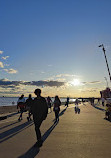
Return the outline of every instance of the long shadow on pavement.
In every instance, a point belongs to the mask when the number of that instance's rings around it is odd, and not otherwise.
[[[59,114],[59,117],[63,115],[65,112],[67,108],[66,106],[66,108],[62,110]],[[55,120],[56,119],[53,119],[53,123]]]
[[[33,158],[39,153],[40,149],[39,148],[35,148],[33,145],[24,155],[17,157],[20,158]]]
[[[40,149],[36,147],[34,147],[34,144],[26,153],[18,157],[19,158],[33,158],[39,153]],[[57,124],[58,123],[54,123],[44,134],[42,137],[43,142],[46,140],[56,126]]]
[[[30,122],[26,122],[22,124],[8,130],[0,134],[0,143],[4,142],[5,141],[14,136],[25,129],[31,126],[32,124],[33,126],[33,122],[32,121]]]
[[[8,114],[7,117],[11,117],[18,114],[18,112],[14,112],[16,113]]]
[[[18,112],[13,112],[15,113],[7,114],[9,115],[0,116],[0,121],[1,121],[8,118],[9,117],[11,117],[18,114]]]
[[[97,109],[103,111],[107,111],[104,109],[96,106],[96,105],[92,106]]]
[[[2,127],[0,127],[0,130],[8,127],[17,123],[19,122],[17,121],[15,122],[14,122],[10,124],[6,125]]]
[[[111,122],[111,120],[107,119],[109,118],[104,118],[104,120]]]
[[[101,108],[94,105],[93,107],[97,109],[105,112],[106,110]],[[111,122],[111,120],[109,120],[106,118],[103,119],[110,122]]]
[[[65,112],[67,108],[67,107],[61,111],[59,115],[60,116],[62,116]]]

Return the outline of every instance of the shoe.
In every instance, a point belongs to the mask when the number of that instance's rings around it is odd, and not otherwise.
[[[43,140],[42,139],[38,141],[38,147],[41,147],[43,144]]]
[[[18,121],[21,121],[19,117]]]
[[[29,117],[27,117],[27,121],[29,122]]]

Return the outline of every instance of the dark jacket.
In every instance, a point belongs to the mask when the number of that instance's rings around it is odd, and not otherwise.
[[[31,107],[33,103],[33,99],[32,98],[28,98],[25,103],[26,105],[26,107]]]
[[[47,116],[48,112],[48,108],[47,103],[45,99],[46,98],[41,97],[37,98],[38,97],[34,98],[32,107],[32,111],[31,109],[33,115],[33,119],[36,121],[37,120],[45,120]]]

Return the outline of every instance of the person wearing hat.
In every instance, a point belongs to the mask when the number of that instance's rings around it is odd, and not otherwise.
[[[33,118],[35,126],[35,130],[37,138],[37,141],[35,145],[33,146],[41,147],[43,143],[43,141],[41,137],[41,134],[40,127],[43,121],[44,120],[46,119],[48,112],[48,108],[47,103],[44,97],[41,96],[41,89],[35,89],[35,90],[34,92],[37,97],[35,99],[34,97],[33,104],[31,111],[33,115]]]

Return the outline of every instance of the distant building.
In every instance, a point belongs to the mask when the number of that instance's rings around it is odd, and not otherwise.
[[[111,89],[110,88],[106,88],[105,90],[100,91],[101,98],[107,99],[105,98],[111,98]]]

